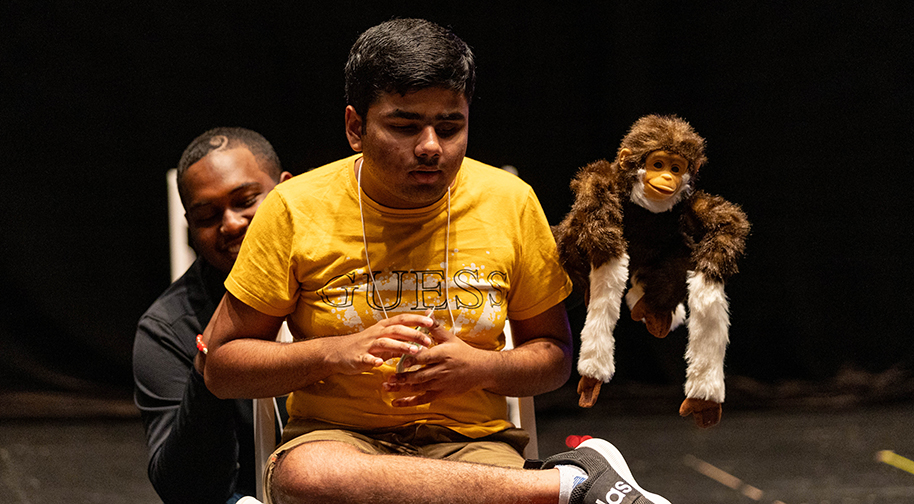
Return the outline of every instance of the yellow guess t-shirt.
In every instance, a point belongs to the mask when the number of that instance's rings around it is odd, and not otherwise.
[[[423,313],[431,307],[436,318],[463,340],[477,348],[498,351],[504,347],[503,328],[507,318],[528,319],[564,300],[572,287],[558,260],[554,240],[543,212],[532,189],[514,175],[466,158],[450,191],[450,231],[448,235],[448,196],[425,208],[404,210],[387,208],[374,202],[359,190],[353,170],[355,155],[292,178],[274,188],[257,211],[225,287],[237,298],[261,312],[286,317],[295,340],[336,336],[357,332],[388,316],[404,312]],[[505,397],[480,390],[411,408],[394,408],[382,387],[388,365],[354,376],[336,375],[293,393],[287,404],[291,417],[312,419],[363,429],[396,427],[417,423],[437,424],[475,438],[508,428]],[[367,254],[374,272],[374,284],[368,272],[358,197],[362,199]]]

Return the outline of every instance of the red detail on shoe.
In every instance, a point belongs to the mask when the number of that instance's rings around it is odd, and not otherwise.
[[[592,437],[588,435],[581,436],[575,435],[569,435],[565,441],[566,446],[573,449],[577,448],[581,443],[589,439],[592,439]]]

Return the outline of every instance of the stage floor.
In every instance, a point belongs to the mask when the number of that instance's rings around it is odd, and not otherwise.
[[[573,403],[574,397],[565,392],[550,394],[538,403],[538,429],[541,455],[562,451],[567,435],[589,435],[610,440],[621,449],[640,485],[679,504],[753,503],[816,504],[897,504],[914,502],[914,475],[896,466],[904,464],[904,459],[885,456],[888,452],[914,459],[914,404],[906,403],[850,408],[804,408],[725,411],[722,423],[706,431],[675,415],[676,403],[670,413],[620,411],[617,405],[584,410]],[[76,420],[42,419],[0,419],[0,500],[7,504],[71,503],[142,504],[159,502],[146,477],[142,424],[136,416],[116,419],[82,418]]]

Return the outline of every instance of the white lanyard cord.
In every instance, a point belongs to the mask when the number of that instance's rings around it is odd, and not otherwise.
[[[359,160],[360,164],[357,171],[357,187],[361,226],[362,230],[363,245],[365,252],[366,264],[373,289],[372,294],[372,299],[376,301],[381,308],[385,318],[388,318],[388,314],[382,301],[379,297],[375,299],[374,295],[377,295],[378,287],[374,276],[369,257],[366,230],[361,192],[361,172],[363,161],[362,157]],[[450,186],[448,186],[447,193],[447,219],[446,236],[445,259],[445,287],[446,307],[450,318],[452,331],[455,327],[455,322],[450,305],[449,288],[449,255],[450,247],[449,243],[450,231],[451,203],[451,193]]]

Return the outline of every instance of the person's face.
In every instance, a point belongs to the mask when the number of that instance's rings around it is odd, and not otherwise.
[[[184,176],[187,200],[185,204],[187,222],[197,253],[222,272],[228,273],[235,262],[248,226],[258,207],[266,195],[276,184],[270,176],[259,167],[255,157],[247,148],[240,147],[235,149],[213,151],[189,167]],[[284,172],[282,181],[290,174]]]
[[[416,208],[429,205],[444,195],[456,176],[465,155],[468,135],[468,106],[465,96],[461,93],[439,88],[428,88],[403,95],[384,92],[379,99],[369,107],[365,117],[360,117],[350,105],[346,110],[347,137],[353,150],[363,153],[361,180],[362,188],[369,197],[383,205],[395,208]]]

